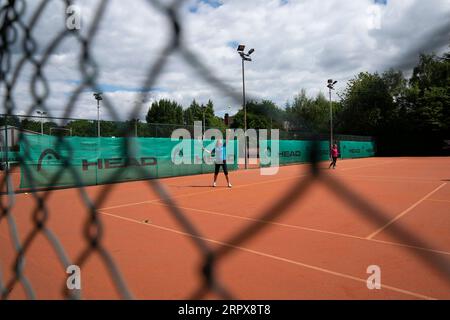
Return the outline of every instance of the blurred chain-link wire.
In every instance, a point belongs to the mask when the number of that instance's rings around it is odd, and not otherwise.
[[[27,12],[27,0],[6,0],[0,7],[1,40],[0,47],[0,90],[5,94],[2,98],[2,107],[7,116],[13,116],[18,109],[13,95],[26,64],[34,67],[29,82],[29,92],[33,101],[25,114],[30,117],[38,108],[51,116],[53,111],[46,104],[51,91],[51,85],[45,77],[45,69],[50,58],[66,38],[76,39],[81,50],[77,60],[81,79],[64,108],[64,118],[71,117],[81,93],[87,89],[97,92],[101,91],[98,82],[98,65],[92,54],[92,45],[109,2],[105,0],[98,1],[94,11],[94,16],[85,36],[78,32],[63,27],[45,48],[40,48],[33,35],[33,30],[39,21],[45,18],[45,10],[53,1],[40,1],[32,12]],[[29,208],[34,226],[24,237],[20,237],[12,211],[15,205],[15,194],[11,185],[11,176],[7,165],[0,185],[9,192],[1,196],[0,209],[0,222],[8,225],[16,256],[12,278],[4,280],[0,269],[0,296],[7,300],[12,290],[20,283],[29,299],[39,298],[24,271],[27,252],[38,235],[42,233],[51,245],[64,269],[73,263],[81,267],[95,254],[99,256],[107,268],[121,298],[127,299],[134,298],[113,258],[102,244],[103,225],[98,212],[112,191],[113,185],[106,185],[99,196],[93,200],[82,186],[76,189],[86,208],[87,217],[84,226],[85,248],[80,255],[71,261],[57,237],[48,227],[49,211],[46,203],[52,191],[37,192],[34,188],[31,193],[34,200],[34,208]],[[237,232],[222,246],[216,249],[210,247],[197,228],[157,179],[148,180],[148,184],[166,204],[171,213],[191,239],[203,258],[203,264],[199,271],[203,280],[190,297],[194,299],[202,298],[210,292],[226,299],[238,297],[229,291],[217,276],[215,271],[218,264],[238,246],[270,227],[270,222],[282,216],[293,203],[306,196],[313,182],[321,182],[359,211],[361,215],[377,226],[382,226],[390,221],[389,216],[359,196],[340,181],[321,173],[318,166],[318,145],[311,150],[310,172],[298,180],[297,184],[277,203],[260,214],[258,220],[268,223],[256,222]],[[147,101],[150,90],[157,82],[170,55],[178,52],[195,71],[198,76],[227,96],[231,97],[239,104],[241,100],[240,94],[220,79],[198,58],[184,41],[180,8],[184,1],[173,1],[170,5],[154,0],[147,0],[148,4],[163,14],[171,26],[170,37],[155,61],[150,61],[140,95],[128,118],[136,119],[143,109],[143,101]],[[415,254],[450,281],[450,262],[441,256],[422,250],[409,249]],[[400,241],[413,242],[419,247],[427,247],[427,242],[398,225],[393,225],[387,230]],[[116,105],[105,95],[103,104],[114,121],[120,121]],[[64,297],[76,299],[82,298],[81,292],[68,292],[64,282],[61,286]],[[77,173],[68,164],[60,171],[70,170],[76,181],[82,183]],[[134,128],[129,127],[124,133],[132,137]],[[67,8],[75,2],[61,0]],[[21,52],[19,60],[15,61],[17,50]],[[61,136],[57,143],[64,144],[64,140]],[[128,142],[124,147],[129,152]],[[25,15],[31,17],[25,21]],[[52,178],[58,180],[58,174]]]

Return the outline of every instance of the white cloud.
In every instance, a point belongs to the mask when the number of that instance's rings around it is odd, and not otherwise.
[[[181,10],[183,41],[217,77],[233,87],[239,93],[241,89],[241,63],[235,49],[228,46],[232,42],[239,42],[256,49],[252,62],[246,64],[246,84],[249,96],[270,99],[282,106],[304,87],[312,95],[324,90],[327,78],[339,79],[338,89],[344,88],[346,81],[361,71],[381,71],[390,67],[398,67],[407,71],[415,64],[420,51],[441,51],[448,45],[450,28],[447,21],[450,13],[450,2],[446,0],[389,0],[386,6],[380,6],[380,28],[370,28],[368,10],[375,2],[370,0],[353,1],[329,0],[289,1],[284,6],[280,0],[223,0],[221,6],[213,7],[204,2],[192,0],[185,3]],[[170,39],[171,24],[167,18],[146,0],[127,1],[110,0],[92,46],[93,56],[99,67],[98,83],[106,88],[105,95],[113,104],[121,118],[127,118],[139,94],[138,90],[146,78],[152,64],[160,57],[161,51]],[[170,56],[148,99],[171,98],[187,106],[193,98],[201,102],[213,99],[217,114],[223,114],[230,104],[236,112],[240,102],[215,88],[182,59],[180,54]],[[82,78],[79,68],[80,43],[72,36],[63,41],[50,58],[43,70],[52,91],[45,103],[53,115],[62,115],[72,90],[76,88]],[[40,49],[37,58],[64,27],[64,7],[57,1],[47,6],[33,33]],[[18,112],[29,113],[32,100],[29,93],[33,67],[28,63],[22,73],[14,93]],[[69,116],[95,118],[96,110],[92,92],[88,90],[82,92]],[[98,1],[84,0],[75,2],[82,8],[82,35],[88,34]],[[34,1],[28,1],[27,22],[38,3]],[[19,45],[13,49],[19,53],[12,60],[16,63],[23,53]],[[148,107],[147,102],[139,117],[144,120]],[[104,109],[103,116],[109,117]],[[189,12],[195,6],[197,11]],[[4,95],[3,85],[0,94]]]

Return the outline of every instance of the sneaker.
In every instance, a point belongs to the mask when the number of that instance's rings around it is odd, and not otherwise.
[[[216,187],[216,182],[214,182],[213,185],[213,187]]]
[[[232,184],[230,182],[228,185],[228,188],[232,188]]]

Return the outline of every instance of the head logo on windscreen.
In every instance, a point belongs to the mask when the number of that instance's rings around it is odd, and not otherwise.
[[[119,158],[103,159],[97,159],[93,161],[86,159],[82,159],[80,164],[83,171],[88,171],[90,167],[101,169],[111,169],[124,168],[134,166],[146,167],[147,166],[153,166],[157,165],[157,157],[142,157],[138,159],[131,157],[126,157],[122,158],[118,157]],[[63,160],[60,154],[58,154],[55,150],[51,149],[45,149],[41,154],[39,158],[37,167],[37,171],[41,171],[43,162],[46,158],[61,161]],[[67,162],[65,165],[69,165]]]

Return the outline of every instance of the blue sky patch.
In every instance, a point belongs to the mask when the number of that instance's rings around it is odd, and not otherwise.
[[[377,4],[383,5],[387,5],[388,0],[374,0],[374,3]]]
[[[238,41],[234,40],[227,42],[227,46],[234,49],[238,49],[237,48],[240,43]]]
[[[99,89],[103,92],[105,93],[110,92],[166,92],[169,90],[168,89],[161,87],[154,87],[149,90],[144,90],[144,88],[140,87],[133,87],[118,85],[108,84],[104,83],[102,84],[98,84]],[[67,83],[72,84],[78,85],[82,82],[78,80],[68,80]],[[90,91],[93,89],[89,88],[84,91]]]
[[[208,5],[213,8],[217,8],[221,6],[223,4],[221,0],[197,0],[195,4],[189,7],[189,11],[192,13],[196,13],[198,10],[200,2]]]

